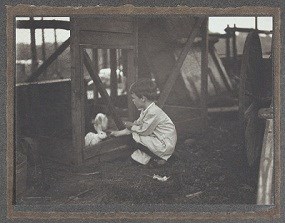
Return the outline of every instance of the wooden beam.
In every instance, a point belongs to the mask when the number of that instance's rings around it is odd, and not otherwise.
[[[118,91],[117,74],[116,72],[117,68],[116,50],[117,49],[110,49],[110,66],[111,70],[110,79],[110,95],[113,100],[115,100],[118,95]]]
[[[224,30],[227,32],[234,32],[232,31],[241,32],[248,32],[248,33],[252,31],[253,30],[255,29],[251,28],[244,28],[232,27],[226,26],[228,27]],[[269,35],[267,34],[272,34],[273,32],[274,31],[259,30],[256,31],[259,33],[265,34]]]
[[[208,56],[209,52],[208,29],[208,18],[207,18],[203,21],[202,25],[201,34],[202,39],[201,50],[201,98],[200,103],[201,101],[202,115],[202,123],[203,127],[206,127],[207,125],[207,109],[208,89]]]
[[[21,29],[59,29],[70,30],[70,22],[68,21],[50,20],[18,20],[16,23],[16,28]]]
[[[232,86],[228,79],[227,78],[225,73],[223,72],[222,65],[220,64],[216,54],[213,47],[212,49],[211,47],[210,52],[210,54],[213,60],[215,65],[218,70],[221,77],[224,83],[224,84],[228,91],[232,93],[233,91]]]
[[[199,34],[200,28],[201,25],[204,20],[204,18],[198,18],[195,24],[185,45],[185,46],[182,51],[172,70],[170,75],[166,83],[158,101],[158,106],[163,107],[166,101],[177,78],[180,73],[180,70],[187,55],[197,35]]]
[[[92,49],[92,55],[94,70],[95,72],[99,73],[99,59],[98,61],[99,57],[98,59],[99,55],[99,50],[97,49]],[[94,85],[93,91],[94,93],[94,109],[97,105],[96,104],[98,100],[98,90],[95,84]]]
[[[226,36],[226,55],[227,61],[229,61],[230,55],[230,35],[227,31]]]
[[[35,36],[35,29],[33,28],[30,29],[31,46],[31,52],[32,64],[31,69],[33,73],[37,68],[38,66],[37,55],[36,47]],[[30,16],[30,21],[34,21],[32,16],[31,18]]]
[[[55,71],[54,71],[57,78],[60,78],[61,74],[59,72],[59,68],[58,61],[59,60],[55,59]],[[54,29],[54,48],[55,52],[58,47],[57,36],[56,29]]]
[[[51,56],[34,72],[31,75],[26,81],[27,82],[31,82],[37,79],[50,65],[53,61],[57,59],[57,58],[70,44],[70,38],[68,38]]]
[[[88,72],[94,83],[97,87],[102,97],[106,102],[108,108],[111,114],[118,129],[121,130],[125,128],[125,127],[122,121],[115,111],[115,108],[112,102],[110,97],[107,92],[98,74],[95,72],[90,58],[86,51],[84,49],[83,54],[83,58],[84,64]]]
[[[208,74],[213,85],[216,92],[216,94],[220,94],[222,91],[220,86],[213,73],[211,68],[208,68]]]
[[[233,30],[232,37],[232,42],[233,56],[234,62],[236,62],[237,58],[237,45],[236,38],[236,34],[235,30]],[[234,23],[234,28],[236,28],[236,26]]]
[[[85,96],[84,92],[85,90],[83,72],[83,61],[81,55],[81,48],[79,44],[79,27],[76,19],[71,16],[71,27],[70,38],[71,66],[71,104],[72,126],[72,147],[71,162],[77,165],[82,164],[83,160],[84,141],[84,137],[86,133],[85,126]]]
[[[45,47],[46,49],[45,42],[45,34],[44,29],[41,30],[42,34],[42,59],[44,63],[46,60],[46,51]],[[47,73],[45,72],[47,71],[43,72],[43,74],[45,77]],[[42,20],[43,22],[43,18],[42,16]]]

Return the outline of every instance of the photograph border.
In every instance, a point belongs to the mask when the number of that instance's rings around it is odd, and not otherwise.
[[[7,14],[6,32],[7,38],[7,108],[6,112],[7,128],[7,151],[6,155],[7,167],[7,219],[60,219],[101,220],[120,220],[124,219],[133,220],[152,220],[156,219],[165,220],[234,220],[238,219],[242,220],[257,219],[276,219],[280,218],[281,210],[281,200],[280,196],[281,174],[280,127],[280,98],[281,54],[281,12],[278,7],[256,6],[251,6],[231,8],[191,7],[186,6],[170,7],[136,7],[131,5],[127,5],[115,7],[109,6],[71,7],[38,6],[24,5],[6,6]],[[189,14],[194,15],[221,16],[273,16],[273,40],[274,94],[274,154],[275,158],[274,163],[275,168],[274,172],[275,176],[275,204],[271,206],[243,205],[240,208],[249,210],[238,211],[233,208],[217,210],[217,207],[210,207],[204,211],[197,211],[191,207],[188,211],[174,211],[175,207],[170,211],[165,210],[156,212],[140,211],[129,212],[121,211],[116,212],[92,211],[89,206],[89,211],[82,210],[70,205],[69,209],[79,210],[77,211],[66,211],[62,210],[38,211],[31,209],[24,210],[12,204],[13,198],[13,165],[14,159],[13,155],[14,141],[14,93],[15,80],[14,76],[15,72],[15,38],[10,38],[15,36],[15,17],[32,16],[69,16],[82,15],[86,16],[99,15],[154,15],[185,15]],[[198,209],[203,210],[200,206]]]

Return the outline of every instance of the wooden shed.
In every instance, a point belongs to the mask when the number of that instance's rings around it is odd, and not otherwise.
[[[163,17],[159,16],[145,17],[130,16],[104,17],[87,17],[72,17],[70,23],[71,78],[55,83],[50,81],[46,82],[36,82],[19,85],[17,95],[21,98],[22,92],[25,87],[31,90],[24,90],[33,94],[33,88],[39,96],[30,103],[36,105],[36,111],[29,105],[29,112],[38,114],[31,116],[40,131],[34,132],[33,137],[37,137],[46,155],[65,163],[75,165],[111,159],[131,152],[127,148],[127,142],[125,137],[109,138],[93,146],[86,148],[84,142],[84,137],[90,129],[92,119],[97,113],[102,112],[108,114],[112,128],[123,129],[122,120],[133,120],[137,118],[138,114],[127,93],[129,86],[140,77],[147,77],[155,79],[159,89],[159,98],[158,103],[173,120],[178,131],[179,139],[185,138],[189,134],[205,130],[207,125],[208,56],[208,21],[207,17],[184,16],[180,17]],[[200,99],[193,102],[181,74],[181,68],[197,36],[201,41],[201,56],[200,91]],[[110,78],[110,85],[107,90],[99,76],[98,59],[103,50],[109,50]],[[121,83],[116,72],[118,64],[118,55],[121,55],[126,92],[122,93],[118,90]],[[57,132],[61,134],[50,134],[42,130],[52,128],[53,124],[60,127]],[[19,117],[24,121],[23,115],[25,111],[19,109]],[[181,50],[177,55],[177,44]],[[51,93],[43,93],[44,88]],[[69,45],[69,40],[62,45]],[[88,85],[91,79],[94,84]],[[47,64],[43,63],[39,70]],[[23,100],[17,101],[24,104]]]

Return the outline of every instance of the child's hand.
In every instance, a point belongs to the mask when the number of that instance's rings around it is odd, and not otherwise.
[[[118,131],[112,131],[110,135],[113,136],[117,137],[120,136],[127,135],[131,134],[131,131],[126,128],[127,129],[125,129]]]
[[[128,129],[130,129],[134,124],[134,123],[127,121],[125,122],[124,123],[125,127]]]
[[[121,135],[120,132],[121,131],[113,131],[109,134],[112,136],[113,136],[117,137]]]

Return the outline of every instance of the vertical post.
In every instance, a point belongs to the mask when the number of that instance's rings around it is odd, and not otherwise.
[[[71,86],[72,92],[71,90],[72,98],[71,106],[72,112],[71,110],[72,118],[72,137],[73,145],[71,153],[70,151],[71,157],[71,164],[75,164],[80,165],[83,161],[83,150],[84,146],[85,124],[84,110],[85,94],[82,92],[84,91],[83,68],[82,60],[79,42],[79,26],[76,19],[71,18],[71,26],[70,33],[71,43],[70,47],[71,53]]]
[[[54,50],[56,51],[58,47],[57,36],[56,29],[54,29]],[[56,77],[59,77],[58,62],[58,57],[55,61],[55,73]]]
[[[108,58],[107,53],[107,49],[103,49],[101,50],[102,56],[102,68],[107,68],[108,67],[107,62]]]
[[[257,31],[258,27],[258,17],[256,15],[255,20],[255,28]]]
[[[46,57],[45,42],[45,36],[44,29],[40,30],[42,31],[42,59],[44,63],[46,61]],[[46,76],[47,72],[48,71],[44,71],[43,74],[43,76]],[[43,21],[43,16],[41,20]]]
[[[129,89],[132,83],[134,83],[138,78],[138,62],[137,64],[138,56],[138,22],[136,19],[133,24],[133,30],[134,46],[135,46],[133,50],[128,50],[127,53],[127,72],[128,70],[127,77],[127,86],[128,100],[128,104],[129,118],[132,122],[137,116],[137,110],[132,101],[131,94],[130,96]]]
[[[94,69],[94,71],[98,73],[99,71],[98,54],[98,49],[93,49],[92,52],[92,58]],[[94,95],[94,109],[98,100],[98,90],[95,84],[94,85],[94,89],[93,87]]]
[[[227,25],[226,32],[226,58],[228,62],[230,58],[230,34],[228,30],[229,26],[230,25]]]
[[[126,80],[125,81],[124,83],[125,85],[123,91],[128,92],[128,88],[129,88],[127,81],[126,81],[128,76],[127,55],[127,50],[123,49],[121,51],[121,56],[122,60],[121,61],[123,68],[123,75],[124,77],[122,81]]]
[[[207,107],[208,87],[208,47],[209,49],[208,44],[208,17],[203,23],[201,27],[202,44],[201,55],[201,106],[203,110],[202,111],[202,117],[204,125],[205,128],[207,125]]]
[[[32,26],[30,29],[31,43],[31,60],[32,58],[31,73],[32,73],[36,70],[38,66],[37,57],[36,45],[35,36],[35,30]],[[34,20],[33,17],[30,17],[30,21],[32,22]]]
[[[107,68],[110,68],[110,49],[107,49],[106,52],[106,64]]]
[[[237,55],[237,48],[236,37],[236,33],[235,29],[236,31],[236,26],[234,23],[234,30],[233,28],[232,39],[233,37],[232,41],[233,39],[232,45],[233,43],[233,59],[234,63],[236,63]]]
[[[116,71],[117,67],[116,53],[116,49],[111,49],[110,52],[110,66],[111,70],[110,79],[110,95],[111,99],[115,100],[118,94],[117,91],[118,88],[117,77]]]

